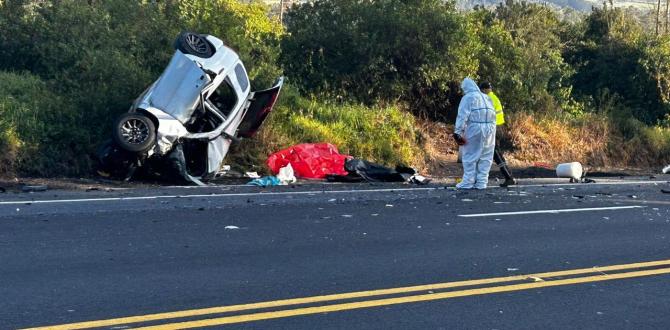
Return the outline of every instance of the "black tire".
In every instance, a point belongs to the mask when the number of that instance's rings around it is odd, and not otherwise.
[[[185,54],[197,56],[203,58],[210,58],[214,54],[214,50],[211,44],[206,39],[204,36],[195,33],[189,32],[182,32],[177,38],[175,42],[175,48]]]
[[[137,153],[143,152],[148,150],[154,145],[156,138],[156,130],[153,121],[145,115],[138,113],[127,113],[119,117],[114,125],[114,131],[112,137],[115,143],[124,150]]]

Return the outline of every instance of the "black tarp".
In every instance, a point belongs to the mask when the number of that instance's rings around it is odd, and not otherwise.
[[[407,182],[412,176],[416,174],[415,170],[411,168],[403,166],[398,166],[394,169],[389,168],[379,164],[360,159],[353,158],[346,161],[345,164],[345,169],[349,174],[345,176],[337,175],[331,175],[327,176],[328,181],[337,182],[358,182],[362,181],[375,182]]]

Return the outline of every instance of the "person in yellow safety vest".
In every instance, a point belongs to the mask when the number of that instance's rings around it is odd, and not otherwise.
[[[492,91],[492,86],[490,82],[485,81],[485,82],[480,83],[479,87],[482,92],[491,98],[496,114],[497,135],[500,136],[501,129],[501,125],[505,124],[504,114],[502,105],[499,99]],[[494,160],[505,179],[505,181],[499,186],[504,187],[516,184],[516,180],[512,176],[512,174],[500,149],[497,142],[494,154]],[[497,137],[496,142],[500,141]]]

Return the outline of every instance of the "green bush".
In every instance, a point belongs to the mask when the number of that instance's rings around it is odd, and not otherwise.
[[[15,161],[3,161],[3,171],[15,169],[24,174],[48,175],[63,174],[84,174],[90,171],[89,156],[100,142],[109,136],[113,119],[128,109],[134,99],[154,80],[158,78],[174,51],[172,43],[180,31],[187,30],[212,34],[223,38],[228,45],[236,49],[244,60],[254,84],[261,88],[267,87],[281,74],[277,63],[281,26],[267,15],[267,7],[258,3],[247,4],[234,0],[210,0],[138,1],[115,0],[97,1],[60,0],[15,0],[0,2],[0,71],[30,72],[33,76],[10,77],[12,81],[22,80],[23,84],[37,84],[36,92],[12,88],[9,80],[3,79],[0,94],[3,98],[3,113],[11,119],[2,118],[3,149],[19,150],[4,157]],[[52,142],[43,139],[59,139],[54,145],[62,146],[65,140],[71,142],[62,158],[45,151]],[[23,123],[23,118],[28,114],[36,116],[36,120]],[[31,102],[11,101],[24,97]],[[52,113],[52,120],[42,120]]]
[[[417,113],[444,113],[455,106],[453,96],[458,93],[458,87],[450,83],[477,72],[477,43],[468,19],[456,10],[454,3],[435,0],[400,1],[396,0],[365,1],[349,0],[321,0],[296,6],[288,13],[286,37],[282,41],[282,61],[286,74],[293,79],[303,91],[325,95],[330,98],[340,97],[368,105],[401,101],[407,104]]]
[[[73,175],[89,168],[89,161],[86,146],[86,136],[78,126],[80,115],[72,106],[50,91],[46,83],[33,75],[0,72],[0,155],[0,171],[9,173],[18,172],[23,174],[44,176],[65,175]]]

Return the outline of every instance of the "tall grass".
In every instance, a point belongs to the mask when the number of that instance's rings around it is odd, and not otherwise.
[[[632,117],[617,119],[610,114],[587,114],[577,117],[570,116],[517,113],[509,115],[508,125],[503,138],[510,140],[513,147],[511,155],[518,160],[525,161],[568,162],[577,161],[593,166],[657,167],[661,165],[670,163],[670,128],[648,126]]]
[[[658,167],[670,164],[670,128],[655,126],[648,126],[641,122],[633,118],[617,120],[617,127],[620,133],[611,141],[610,146],[612,158],[616,159],[619,163],[633,166]]]
[[[595,165],[604,165],[608,160],[608,142],[611,136],[611,132],[609,120],[603,116],[595,114],[586,114],[579,117],[552,115],[554,116],[522,113],[508,114],[507,129],[503,129],[503,138],[510,140],[514,148],[512,154],[516,159],[524,161],[538,161],[557,162],[578,161]]]
[[[413,115],[395,106],[383,107],[370,107],[352,104],[340,104],[302,98],[288,88],[282,96],[283,101],[277,105],[271,116],[265,124],[257,139],[248,141],[235,148],[229,160],[242,166],[262,163],[269,154],[295,144],[304,143],[328,142],[336,145],[341,153],[388,165],[402,164],[419,167],[424,165],[424,152],[420,145],[419,133]]]

